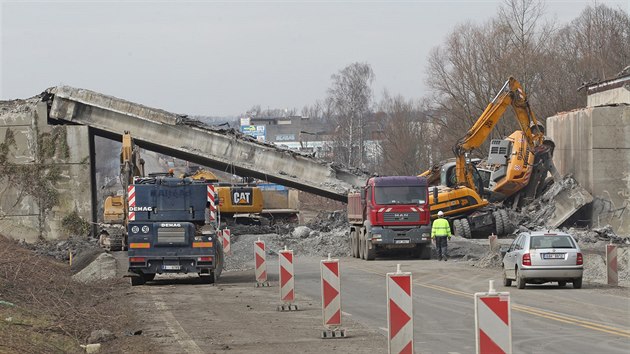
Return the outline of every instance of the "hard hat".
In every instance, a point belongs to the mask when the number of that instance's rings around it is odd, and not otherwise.
[[[439,211],[437,215],[440,217],[442,217],[444,215],[443,211]]]

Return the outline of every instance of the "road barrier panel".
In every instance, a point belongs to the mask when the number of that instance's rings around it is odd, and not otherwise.
[[[511,305],[509,292],[496,292],[494,285],[494,280],[489,280],[489,291],[485,293],[474,293],[476,354],[512,354],[511,320]]]
[[[341,318],[342,314],[341,307],[340,278],[339,259],[331,259],[330,253],[327,260],[322,260],[320,265],[321,275],[322,309],[323,325],[325,329],[322,332],[322,338],[326,339],[335,338],[345,338],[345,330],[341,328],[342,323]]]
[[[224,254],[229,255],[231,255],[231,233],[230,229],[226,228],[222,230],[222,243],[224,250]]]
[[[207,189],[207,201],[209,206],[208,211],[209,209],[209,214],[208,214],[210,222],[214,222],[216,219],[216,212],[215,195],[215,191],[214,186],[208,184]]]
[[[297,305],[293,304],[295,298],[294,279],[294,255],[292,250],[288,250],[285,245],[285,249],[279,252],[279,266],[280,298],[283,303],[277,307],[277,311],[298,311]]]
[[[410,353],[414,353],[414,339],[412,288],[412,274],[409,272],[402,272],[398,263],[396,273],[387,273],[386,278],[387,300],[388,341],[388,354]]]
[[[606,253],[607,275],[607,281],[608,285],[614,286],[618,286],[618,263],[617,250],[617,246],[609,243],[606,247]]]
[[[259,240],[254,242],[255,269],[256,287],[268,287],[269,283],[267,279],[267,271],[265,246],[265,242],[260,240],[260,238],[257,239]]]

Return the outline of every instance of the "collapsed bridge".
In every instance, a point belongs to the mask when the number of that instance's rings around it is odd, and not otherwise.
[[[318,159],[273,145],[259,142],[232,129],[225,129],[208,126],[200,122],[162,110],[149,107],[88,90],[64,86],[49,88],[45,93],[43,99],[48,105],[48,119],[50,123],[61,124],[83,125],[89,127],[90,134],[120,141],[123,133],[128,130],[134,138],[134,142],[142,148],[217,169],[233,171],[237,175],[251,177],[283,185],[346,203],[348,190],[355,186],[364,184],[367,176],[364,172],[353,172]]]

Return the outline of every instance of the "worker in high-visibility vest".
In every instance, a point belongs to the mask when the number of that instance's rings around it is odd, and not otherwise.
[[[447,247],[447,239],[450,240],[451,236],[451,232],[449,222],[444,217],[443,211],[439,211],[437,219],[433,221],[432,226],[432,231],[431,236],[435,243],[438,255],[438,260],[442,260],[447,261],[448,254]]]

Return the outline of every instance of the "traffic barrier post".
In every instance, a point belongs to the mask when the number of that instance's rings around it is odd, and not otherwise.
[[[282,303],[277,309],[279,311],[297,311],[297,305],[293,304],[295,298],[294,279],[294,255],[292,250],[288,250],[285,245],[285,249],[279,252],[279,266],[280,296]]]
[[[266,261],[265,242],[260,240],[260,238],[257,239],[259,240],[254,242],[255,269],[256,287],[262,287],[269,286],[269,283],[267,279],[267,268]]]
[[[333,338],[345,338],[345,330],[341,328],[341,318],[342,314],[341,307],[340,278],[339,259],[331,259],[330,253],[327,260],[322,260],[320,265],[321,275],[322,303],[322,308],[323,324],[325,329],[322,333],[322,338],[326,339]]]
[[[231,233],[230,229],[226,228],[222,230],[222,242],[225,256],[226,255],[231,255]]]
[[[509,292],[497,292],[494,288],[494,280],[489,280],[489,291],[485,293],[474,293],[476,352],[478,354],[512,354],[511,322],[511,309],[510,296]]]
[[[409,353],[414,353],[413,326],[412,275],[410,272],[402,272],[398,263],[396,273],[387,273],[386,278],[387,300],[388,341],[388,353],[392,354]]]
[[[607,275],[607,281],[608,285],[614,286],[618,286],[618,265],[617,250],[617,246],[609,243],[606,247],[606,253]]]

